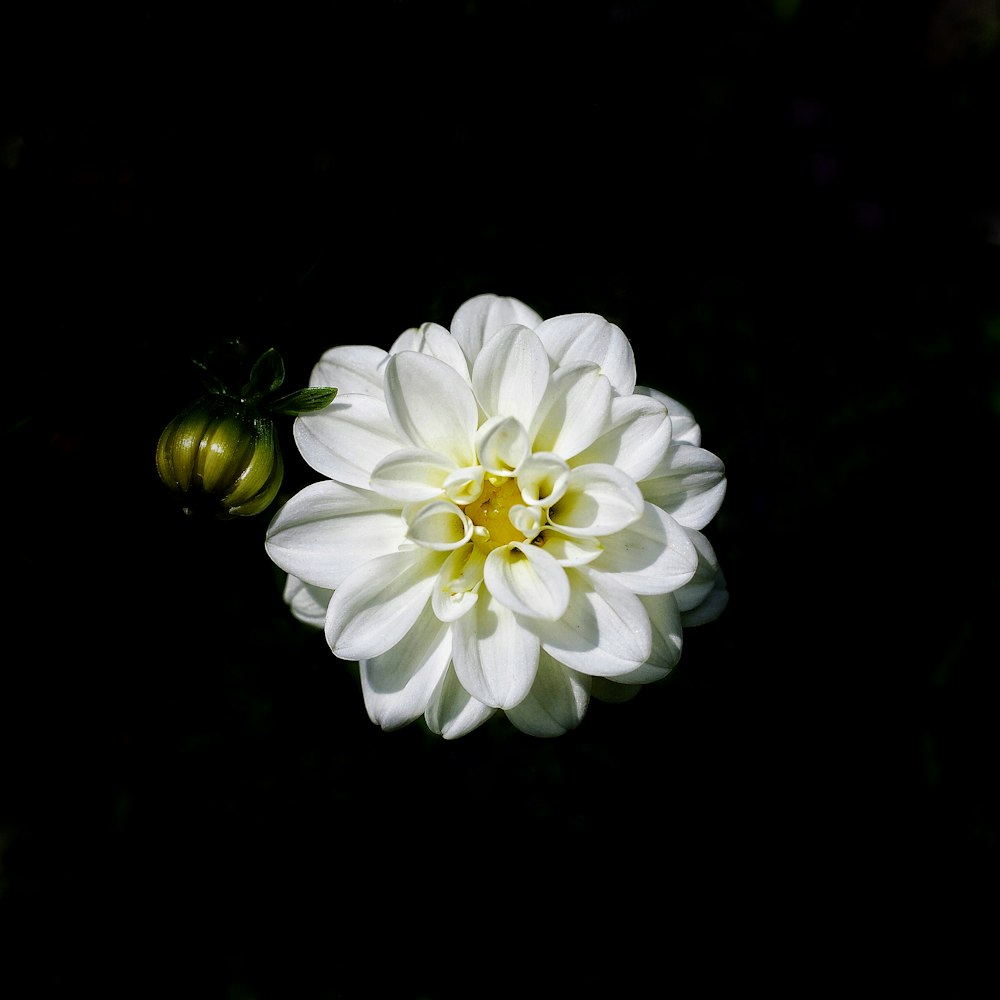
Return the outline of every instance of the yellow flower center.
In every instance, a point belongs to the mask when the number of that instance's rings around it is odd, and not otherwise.
[[[465,513],[475,525],[485,528],[489,534],[489,539],[485,543],[486,547],[491,550],[512,542],[525,540],[525,536],[511,523],[509,516],[509,507],[523,502],[516,478],[488,476],[484,483],[484,488],[480,497],[465,507]]]

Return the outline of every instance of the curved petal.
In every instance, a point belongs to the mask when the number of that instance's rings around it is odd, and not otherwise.
[[[596,363],[619,395],[628,396],[634,392],[636,371],[633,349],[622,330],[599,315],[588,313],[577,313],[553,317],[540,324],[536,331],[550,357],[560,366],[581,360]]]
[[[450,366],[436,358],[409,351],[390,356],[385,368],[385,389],[388,412],[400,435],[417,447],[443,454],[460,466],[475,465],[474,437],[478,424],[478,405],[470,387]]]
[[[310,386],[336,387],[340,396],[356,393],[383,398],[381,366],[387,356],[387,352],[378,347],[359,345],[346,345],[332,348],[325,352],[312,370],[309,382]]]
[[[327,610],[333,591],[329,589],[312,586],[292,575],[288,575],[282,596],[289,605],[294,617],[305,624],[318,628],[324,627]]]
[[[406,633],[423,613],[430,613],[427,607],[435,577],[444,559],[444,554],[420,549],[412,549],[372,559],[350,574],[333,595],[326,619],[326,638],[335,655],[344,660],[370,659],[392,648]]]
[[[265,547],[268,555],[278,567],[314,586],[333,590],[340,586],[345,578],[366,562],[396,551],[405,540],[406,527],[398,504],[365,490],[331,481],[323,481],[306,487],[287,501],[274,516],[266,532]]]
[[[403,448],[382,459],[373,469],[370,478],[371,487],[383,495],[405,503],[428,500],[441,495],[448,477],[456,471],[455,465],[440,453],[418,448]]]
[[[645,386],[636,386],[635,392],[660,401],[666,408],[672,424],[672,440],[676,442],[683,442],[697,446],[701,445],[701,430],[690,409],[661,391]]]
[[[697,568],[691,579],[681,588],[674,595],[682,612],[689,611],[705,600],[716,585],[717,579],[721,572],[717,556],[710,542],[702,532],[686,528],[686,533],[697,554]]]
[[[496,416],[488,419],[478,430],[476,437],[476,447],[480,463],[485,470],[495,475],[509,475],[520,466],[530,451],[530,446],[524,426],[515,418],[508,416]]]
[[[540,656],[537,675],[529,693],[521,703],[506,711],[508,719],[519,729],[529,735],[540,737],[553,737],[561,735],[579,725],[585,714],[589,703],[591,678],[565,667],[543,651]]]
[[[606,574],[594,573],[585,568],[566,570],[571,582],[571,599],[565,615],[556,622],[531,622],[541,639],[543,649],[561,663],[583,673],[596,676],[614,676],[627,673],[641,666],[649,657],[652,646],[652,632],[648,614],[637,596]]]
[[[536,452],[526,458],[517,469],[517,483],[525,504],[548,507],[557,502],[564,496],[570,481],[570,469],[567,463],[556,454],[542,452]]]
[[[537,335],[529,328],[516,324],[501,328],[484,345],[476,359],[472,374],[472,384],[480,406],[489,417],[502,416],[514,417],[524,428],[530,426],[537,408],[545,393],[550,373],[549,359]]]
[[[709,523],[721,507],[726,491],[725,465],[718,457],[704,449],[683,442],[672,445],[663,460],[649,476],[639,484],[643,496],[675,517],[681,525],[699,530]]]
[[[488,706],[505,709],[515,706],[527,695],[535,678],[539,656],[539,642],[537,637],[520,623],[516,615],[501,604],[487,592],[483,592],[473,610],[453,624],[453,660],[458,678],[471,695]]]
[[[432,591],[432,609],[439,620],[450,623],[468,613],[478,600],[478,592],[483,579],[483,571],[485,559],[479,546],[471,544],[450,553],[440,569]]]
[[[430,730],[441,735],[446,739],[455,739],[468,734],[480,726],[494,714],[496,710],[473,698],[460,683],[452,665],[444,674],[431,698],[425,713],[425,720]]]
[[[466,382],[471,384],[469,365],[461,348],[456,339],[443,327],[435,323],[424,323],[419,327],[411,328],[399,336],[390,348],[390,355],[406,351],[413,351],[434,357],[444,362],[454,369]]]
[[[698,554],[688,534],[671,516],[652,504],[645,503],[642,516],[638,521],[618,532],[602,537],[603,552],[593,567],[602,572],[613,573],[616,580],[638,594],[663,594],[674,591],[688,583],[695,575],[699,562]]]
[[[672,425],[664,406],[660,401],[641,395],[612,398],[609,429],[574,458],[574,464],[598,463],[614,465],[637,481],[649,475],[664,458],[670,445]]]
[[[360,662],[360,678],[365,705],[371,720],[385,730],[397,729],[413,721],[423,714],[450,661],[451,655],[450,627],[429,615],[423,615],[396,645],[381,655]]]
[[[557,369],[551,376],[546,394],[538,408],[529,433],[534,451],[553,452],[567,460],[573,457],[594,442],[607,429],[612,395],[611,384],[600,372],[597,366],[589,362],[578,362]]]
[[[571,470],[565,495],[549,509],[549,521],[557,530],[571,536],[601,537],[621,530],[642,518],[645,506],[639,487],[624,473],[611,465],[592,464],[576,467]]]
[[[512,612],[534,619],[555,620],[565,612],[570,597],[568,580],[565,571],[551,554],[530,543],[514,543],[494,549],[485,560],[484,577],[486,586],[495,599]]]
[[[416,510],[410,519],[406,537],[423,547],[438,551],[451,551],[465,545],[472,537],[473,523],[458,506],[446,500],[436,500],[428,503]]]
[[[314,470],[327,477],[350,485],[368,489],[371,472],[382,459],[405,445],[391,422],[384,400],[372,396],[358,393],[338,394],[337,398],[324,409],[297,417],[293,424],[293,436],[302,457]]]
[[[451,322],[451,332],[460,345],[471,367],[473,365],[484,343],[498,330],[515,322],[533,329],[541,323],[541,317],[532,309],[516,298],[499,296],[486,292],[469,299],[456,310]]]

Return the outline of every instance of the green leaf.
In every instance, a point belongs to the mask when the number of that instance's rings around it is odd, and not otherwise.
[[[281,397],[274,401],[266,404],[265,409],[270,413],[293,416],[322,409],[332,402],[338,392],[337,388],[311,387],[299,390]]]

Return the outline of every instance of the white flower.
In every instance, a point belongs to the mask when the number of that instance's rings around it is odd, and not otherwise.
[[[305,461],[326,479],[305,488],[282,507],[268,529],[266,547],[272,561],[289,574],[285,597],[297,619],[323,628],[334,655],[359,662],[365,704],[372,721],[391,730],[423,717],[430,729],[451,739],[468,733],[500,709],[521,731],[538,736],[556,736],[580,724],[592,694],[614,700],[666,675],[680,659],[683,625],[709,621],[723,611],[727,594],[713,549],[701,531],[719,509],[726,487],[723,463],[700,445],[700,429],[688,410],[662,393],[636,385],[633,351],[621,329],[597,315],[584,313],[543,319],[517,299],[480,294],[457,309],[449,330],[430,322],[401,334],[389,352],[370,346],[338,346],[326,352],[314,369],[311,384],[338,387],[337,400],[325,409],[296,418],[293,435]]]

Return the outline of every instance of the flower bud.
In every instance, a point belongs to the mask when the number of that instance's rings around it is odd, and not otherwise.
[[[183,496],[187,513],[206,512],[223,519],[260,513],[273,501],[281,485],[283,474],[283,463],[273,420],[257,409],[228,396],[209,394],[183,411],[166,426],[158,441],[156,459],[159,476],[169,489]]]

